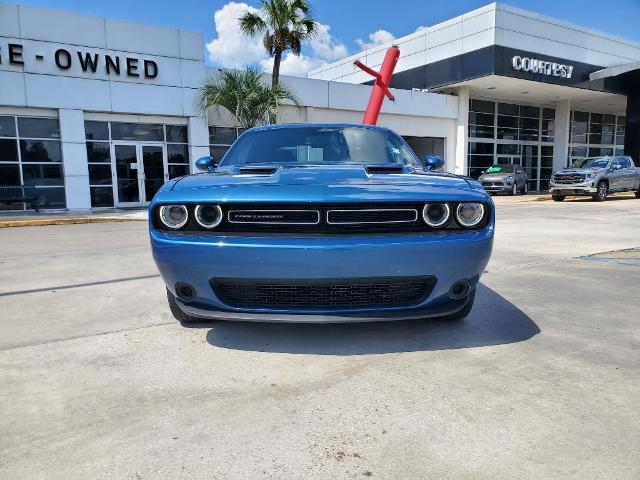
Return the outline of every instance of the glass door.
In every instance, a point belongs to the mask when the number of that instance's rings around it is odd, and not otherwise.
[[[156,145],[141,145],[139,158],[142,160],[142,170],[140,176],[144,192],[143,198],[145,204],[150,203],[154,196],[163,184],[169,179],[167,169],[165,163],[165,159],[164,146]]]
[[[140,205],[140,188],[137,151],[137,146],[132,144],[114,144],[112,156],[114,163],[114,169],[116,177],[115,188],[115,204],[118,206],[131,206]]]

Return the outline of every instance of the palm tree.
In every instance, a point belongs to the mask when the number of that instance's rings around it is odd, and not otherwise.
[[[251,128],[263,122],[276,123],[278,111],[284,100],[288,100],[299,107],[299,102],[294,92],[285,85],[270,86],[263,81],[263,71],[257,67],[248,67],[243,71],[221,69],[216,77],[208,78],[200,90],[198,105],[202,113],[206,114],[208,108],[224,108],[234,115],[240,127],[245,128]]]
[[[274,57],[274,63],[272,75],[272,86],[278,85],[281,60],[283,53],[290,50],[296,55],[300,54],[303,43],[314,35],[317,29],[317,21],[310,16],[311,12],[309,3],[305,0],[262,0],[260,14],[246,12],[240,19],[240,27],[243,32],[251,36],[264,34],[263,43],[270,57]]]

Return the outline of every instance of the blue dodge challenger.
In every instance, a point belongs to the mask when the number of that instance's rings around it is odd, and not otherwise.
[[[242,134],[217,165],[208,157],[198,160],[198,167],[209,172],[177,178],[163,185],[150,205],[150,232],[153,257],[165,282],[170,310],[181,323],[206,319],[282,322],[342,322],[434,318],[458,319],[466,316],[472,308],[479,279],[488,262],[492,248],[495,218],[493,202],[478,182],[468,178],[433,170],[443,165],[438,157],[428,157],[422,164],[402,138],[389,129],[362,125],[328,124],[274,125],[251,129]]]

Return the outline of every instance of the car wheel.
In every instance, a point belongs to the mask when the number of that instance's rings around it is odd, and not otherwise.
[[[597,191],[592,197],[594,201],[596,201],[601,202],[605,200],[608,194],[608,185],[606,182],[602,181],[598,183],[597,187]]]
[[[517,183],[518,182],[514,182],[513,188],[512,189],[510,193],[510,195],[515,196],[518,194]]]
[[[563,195],[552,195],[552,197],[553,201],[560,202],[562,202],[565,198],[565,196]]]
[[[441,317],[439,318],[442,320],[451,321],[460,320],[466,317],[470,312],[472,308],[474,303],[476,290],[475,291],[475,287],[469,294],[467,302],[463,308],[459,311],[455,313]]]
[[[529,182],[525,181],[521,190],[521,194],[526,195],[528,192],[528,183]]]
[[[176,301],[175,297],[171,291],[167,288],[166,290],[169,307],[171,312],[176,319],[182,323],[191,323],[201,321],[201,320],[188,314],[181,310]]]

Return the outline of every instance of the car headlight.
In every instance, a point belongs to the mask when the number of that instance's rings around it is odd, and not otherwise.
[[[594,179],[596,175],[594,174],[596,173],[587,173],[586,176],[586,180],[590,180]]]
[[[435,228],[444,226],[451,218],[451,209],[448,203],[429,203],[424,205],[422,215],[424,222],[431,227]]]
[[[509,176],[505,178],[506,182],[508,183],[512,183],[514,181],[514,177],[513,176]]]
[[[480,224],[484,218],[485,208],[483,204],[479,203],[460,203],[456,209],[456,219],[460,225],[466,228],[472,228]]]
[[[174,230],[182,228],[188,221],[188,211],[185,205],[163,205],[160,209],[159,216],[162,223],[168,228]]]
[[[223,216],[222,210],[219,205],[197,205],[195,208],[194,214],[196,222],[201,226],[206,229],[211,229],[215,228],[222,222]]]

